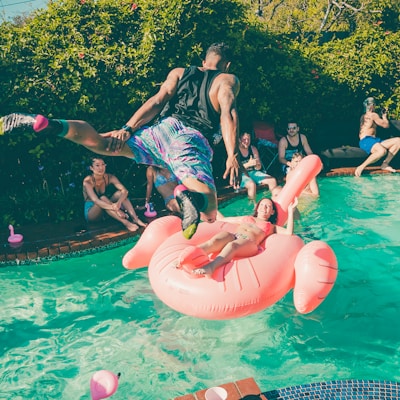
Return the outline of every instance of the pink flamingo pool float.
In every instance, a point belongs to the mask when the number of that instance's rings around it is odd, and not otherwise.
[[[15,234],[14,231],[14,227],[11,225],[9,225],[10,235],[8,238],[8,242],[13,246],[21,244],[23,241],[23,235],[21,234]]]

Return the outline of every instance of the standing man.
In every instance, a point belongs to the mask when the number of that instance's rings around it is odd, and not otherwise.
[[[208,222],[214,222],[217,214],[217,198],[211,163],[213,152],[208,141],[220,127],[227,152],[226,169],[223,176],[230,179],[230,183],[235,189],[239,188],[240,182],[239,164],[237,160],[238,144],[238,118],[236,106],[236,98],[239,92],[240,84],[236,76],[228,73],[231,60],[229,47],[222,43],[216,43],[209,47],[201,67],[175,68],[171,70],[157,93],[146,101],[120,129],[108,132],[101,135],[90,125],[84,121],[50,120],[40,115],[11,114],[0,119],[0,134],[8,133],[17,128],[29,127],[36,132],[46,132],[58,135],[86,147],[96,153],[106,155],[125,156],[140,164],[157,165],[169,169],[183,184],[176,187],[175,196],[182,212],[182,228],[184,236],[189,239],[196,231],[200,218]],[[158,122],[150,126],[145,125],[158,116]]]
[[[282,164],[283,172],[287,174],[291,166],[291,162],[292,158],[295,153],[299,153],[304,156],[309,155],[313,153],[310,147],[306,136],[299,133],[299,127],[296,122],[289,122],[287,128],[288,134],[280,139],[278,146],[278,155],[280,163]]]
[[[374,163],[386,155],[386,157],[381,165],[381,169],[390,172],[397,172],[389,164],[400,148],[400,137],[395,137],[384,140],[383,141],[376,136],[377,127],[389,128],[389,121],[387,117],[387,110],[383,108],[381,118],[375,111],[375,101],[373,97],[369,97],[363,101],[364,113],[360,119],[360,124],[359,139],[360,137],[359,147],[366,152],[369,156],[365,161],[356,168],[355,172],[355,176],[359,177],[367,166]]]

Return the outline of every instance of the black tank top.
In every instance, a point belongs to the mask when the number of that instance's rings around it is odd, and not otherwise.
[[[253,153],[252,146],[249,146],[248,150],[248,154],[246,157],[242,155],[241,151],[239,151],[239,159],[242,164],[247,163],[250,159],[251,158],[255,158]],[[247,171],[254,170],[254,167],[250,167],[246,169],[249,170]]]
[[[173,99],[169,101],[160,114],[161,118],[170,116],[179,120],[188,126],[194,128],[199,131],[208,139],[212,139],[212,135],[218,131],[220,122],[220,115],[214,109],[209,98],[209,91],[213,80],[222,72],[217,70],[200,70],[197,66],[192,66],[185,69],[182,77],[178,83],[177,91]]]
[[[288,139],[287,135],[286,138],[288,145],[285,151],[285,159],[289,161],[292,159],[293,154],[297,153],[301,153],[304,157],[306,155],[302,144],[301,136],[299,133],[299,142],[297,146],[292,146]]]

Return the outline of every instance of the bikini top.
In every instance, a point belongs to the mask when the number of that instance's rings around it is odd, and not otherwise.
[[[110,193],[110,189],[109,191],[108,189],[110,185],[109,180],[110,182],[110,178],[108,174],[104,174],[103,176],[103,180],[105,185],[104,188],[104,192],[102,191],[98,191],[96,188],[96,183],[95,179],[93,175],[91,175],[91,180],[93,185],[93,189],[95,193],[99,198],[102,196],[110,197],[113,193]],[[86,192],[85,187],[83,187],[83,192],[84,200],[86,201],[90,201],[90,199],[87,193]]]
[[[174,182],[176,181],[172,175],[168,178],[162,174],[158,172],[156,172],[155,177],[154,184],[156,188],[157,188],[170,182]]]
[[[267,234],[270,233],[272,225],[273,224],[269,221],[263,221],[259,220],[254,217],[250,216],[244,216],[246,217],[242,218],[242,222],[252,224],[256,224],[263,232]]]

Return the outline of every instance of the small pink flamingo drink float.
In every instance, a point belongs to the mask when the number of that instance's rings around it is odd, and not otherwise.
[[[8,238],[8,241],[11,247],[17,247],[22,244],[23,240],[23,235],[21,234],[15,234],[14,231],[14,227],[11,225],[9,225],[10,235]]]
[[[90,386],[91,396],[92,400],[99,400],[107,398],[113,395],[116,391],[118,387],[118,381],[120,374],[116,375],[108,370],[100,370],[95,372],[92,377],[90,382]]]
[[[146,211],[144,213],[145,216],[149,218],[153,218],[157,216],[157,213],[154,207],[153,203],[146,203],[145,208],[146,206]]]

